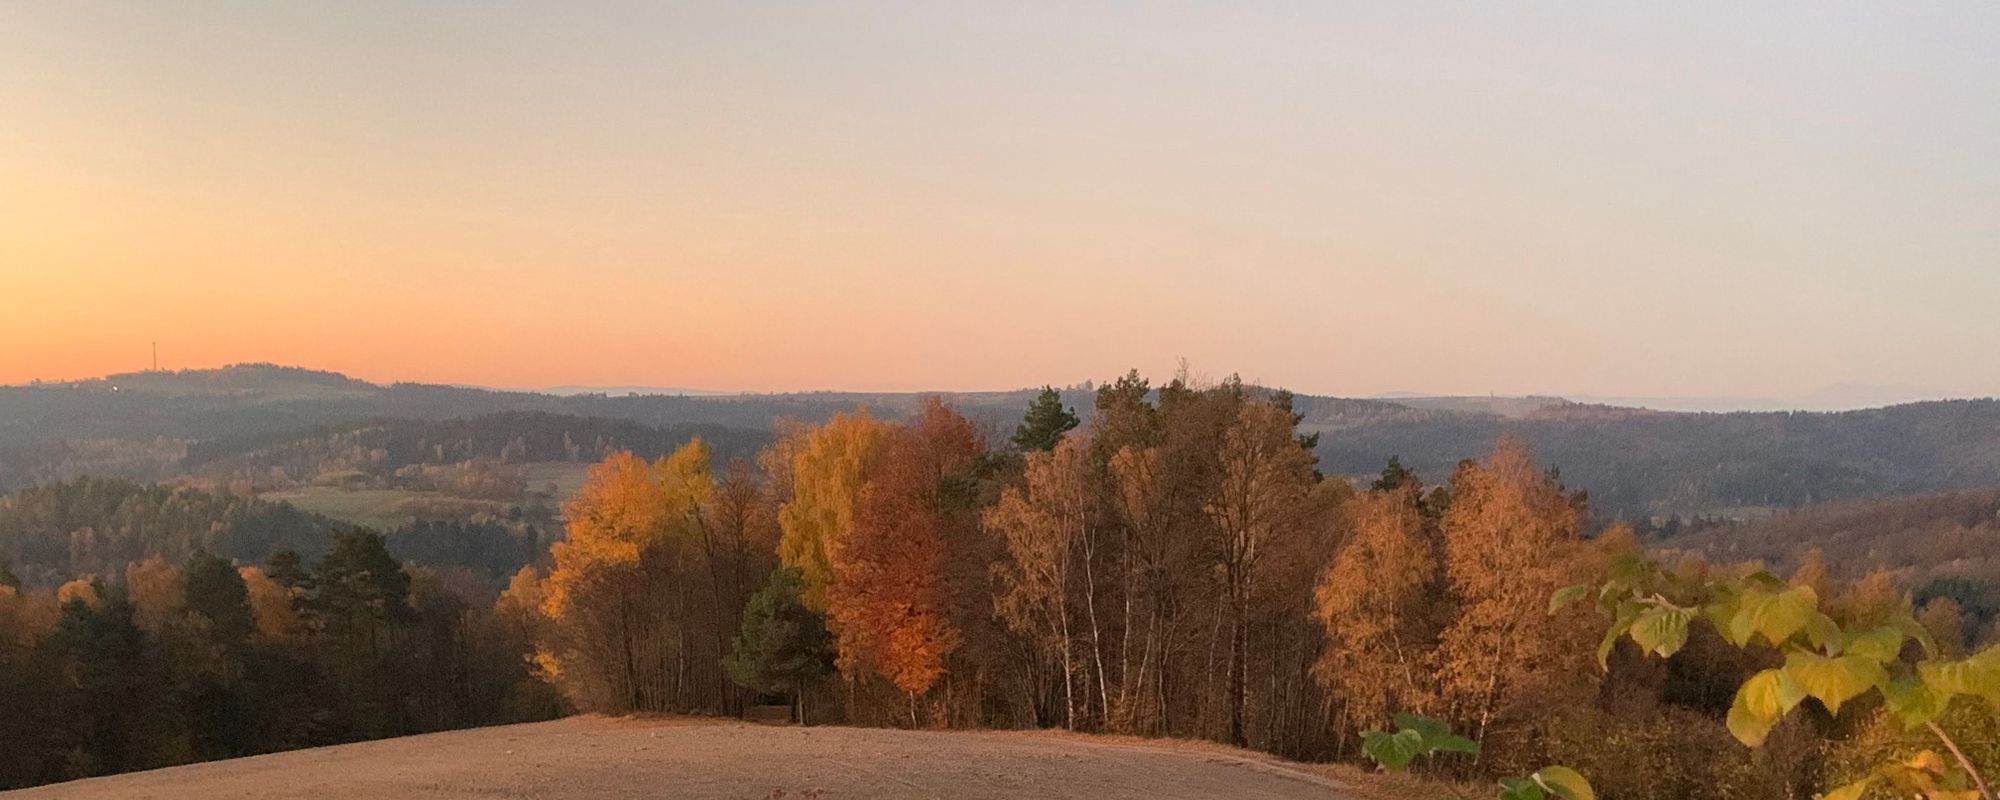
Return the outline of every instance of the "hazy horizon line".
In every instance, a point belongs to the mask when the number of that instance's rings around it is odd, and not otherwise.
[[[1697,413],[1801,411],[1824,412],[1858,410],[1924,402],[1992,398],[1996,394],[1945,390],[1901,384],[1880,384],[1857,381],[1840,381],[1805,392],[1707,395],[1666,395],[1635,393],[1551,392],[1507,393],[1394,389],[1360,393],[1326,392],[1291,389],[1307,396],[1392,402],[1399,401],[1464,399],[1522,400],[1545,399],[1584,404],[1663,411]],[[396,378],[385,380],[337,370],[267,361],[243,361],[205,367],[175,367],[133,370],[79,378],[39,378],[0,386],[18,388],[99,381],[125,375],[195,373],[259,366],[327,373],[378,386],[401,384],[429,385],[491,391],[528,393],[565,397],[591,394],[724,397],[728,396],[934,394],[1001,394],[1035,390],[1048,386],[1064,390],[1103,385],[1107,381],[1095,378],[1060,384],[1054,382],[1008,388],[945,389],[939,388],[846,388],[730,389],[633,383],[563,383],[534,386],[509,386],[486,383]],[[1279,383],[1248,379],[1244,382],[1272,388],[1291,388]]]

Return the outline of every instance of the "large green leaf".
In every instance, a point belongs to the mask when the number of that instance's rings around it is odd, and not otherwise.
[[[1432,755],[1438,753],[1479,753],[1479,743],[1454,733],[1448,723],[1432,717],[1407,713],[1398,713],[1392,719],[1400,733],[1415,732],[1419,738],[1415,748],[1417,755]]]
[[[1573,769],[1557,765],[1553,765],[1540,769],[1530,777],[1552,793],[1563,800],[1595,800],[1594,791],[1588,781],[1579,773]]]
[[[1601,668],[1608,669],[1608,659],[1619,639],[1626,635],[1646,607],[1629,602],[1620,606],[1617,618],[1602,639],[1597,651],[1597,658]]]
[[[1738,600],[1739,608],[1727,631],[1731,640],[1740,643],[1747,643],[1752,633],[1761,635],[1774,646],[1782,644],[1810,623],[1817,609],[1818,597],[1810,586],[1795,586],[1780,590],[1754,588],[1745,591]]]
[[[1501,792],[1498,796],[1499,800],[1546,800],[1547,795],[1542,786],[1532,780],[1521,778],[1507,778],[1500,781]]]
[[[1845,637],[1844,648],[1845,654],[1872,658],[1880,662],[1888,662],[1896,660],[1899,656],[1906,638],[1905,632],[1896,626],[1890,625],[1850,633]]]
[[[1935,719],[1943,710],[1945,698],[1916,676],[1904,676],[1893,680],[1881,688],[1887,708],[1907,729],[1913,729]]]
[[[1843,703],[1874,688],[1889,683],[1889,677],[1882,664],[1871,658],[1855,655],[1848,655],[1832,658],[1805,651],[1796,651],[1788,654],[1784,673],[1808,695],[1821,701],[1830,712],[1837,714]]]
[[[1422,736],[1426,738],[1449,735],[1452,733],[1449,723],[1432,717],[1409,713],[1397,713],[1392,718],[1393,724],[1400,730],[1415,730]]]
[[[1643,650],[1665,657],[1670,657],[1685,645],[1694,610],[1668,606],[1656,606],[1641,613],[1635,620],[1630,629],[1630,635]]]
[[[1423,753],[1423,738],[1421,732],[1405,729],[1392,734],[1379,731],[1365,732],[1363,739],[1363,753],[1386,770],[1399,772],[1407,769],[1412,760]]]
[[[1783,670],[1767,669],[1756,674],[1740,687],[1733,701],[1726,720],[1727,727],[1736,738],[1747,746],[1754,747],[1761,745],[1777,721],[1804,699],[1805,693]]]
[[[1977,655],[1956,661],[1926,661],[1918,664],[1918,674],[1932,689],[1945,694],[1963,694],[1983,696],[1991,698],[2000,697],[2000,648],[1990,648]]]
[[[1588,595],[1595,587],[1589,584],[1577,584],[1557,590],[1550,599],[1549,614],[1557,613],[1578,600]]]

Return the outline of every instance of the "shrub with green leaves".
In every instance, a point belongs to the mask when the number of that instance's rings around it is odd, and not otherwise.
[[[1907,729],[1927,728],[1952,757],[1928,750],[1884,764],[1823,796],[1823,800],[1858,800],[1878,785],[1898,796],[1946,800],[1998,800],[1954,739],[1936,720],[1955,698],[1966,697],[2000,705],[2000,648],[1991,648],[1962,660],[1941,658],[1936,644],[1911,611],[1909,601],[1858,609],[1828,609],[1811,585],[1790,585],[1764,570],[1677,573],[1635,553],[1615,560],[1605,584],[1572,586],[1557,592],[1551,601],[1551,612],[1590,597],[1614,619],[1598,650],[1603,665],[1620,639],[1628,638],[1647,654],[1670,658],[1686,644],[1691,625],[1706,621],[1729,643],[1746,650],[1768,648],[1783,658],[1783,664],[1757,672],[1737,689],[1726,720],[1729,731],[1746,746],[1759,747],[1779,721],[1809,698],[1834,715],[1857,698],[1877,692],[1886,711]]]
[[[1449,724],[1431,717],[1411,714],[1398,714],[1392,719],[1397,729],[1393,732],[1374,730],[1363,734],[1363,753],[1383,769],[1397,772],[1406,771],[1417,758],[1431,759],[1442,753],[1478,754],[1480,747],[1478,743],[1453,732]],[[1594,792],[1586,779],[1574,770],[1564,766],[1548,766],[1526,777],[1504,778],[1499,783],[1498,800],[1595,800]]]

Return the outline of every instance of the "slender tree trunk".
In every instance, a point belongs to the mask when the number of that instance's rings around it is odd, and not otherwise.
[[[1069,626],[1066,598],[1058,602],[1059,630],[1061,649],[1065,711],[1064,729],[1076,730],[1076,713],[1073,686],[1074,673],[1072,653],[1072,638]]]
[[[1245,601],[1240,590],[1231,590],[1231,646],[1227,698],[1229,705],[1229,743],[1242,747],[1247,744],[1244,727],[1244,713],[1247,677],[1246,673],[1247,633],[1245,629]],[[1232,576],[1232,582],[1238,581],[1238,576]]]
[[[1095,559],[1094,537],[1086,529],[1084,537],[1084,561],[1086,581],[1085,591],[1086,609],[1091,629],[1093,662],[1095,667],[1101,715],[1108,723],[1109,715],[1109,692],[1105,681],[1106,675],[1104,665],[1100,626],[1095,603],[1096,588],[1093,563]]]
[[[1130,657],[1133,634],[1132,624],[1133,614],[1133,577],[1132,538],[1129,526],[1123,526],[1120,551],[1122,615],[1119,631],[1119,669],[1120,681],[1117,702],[1119,722],[1117,729],[1128,732],[1132,726],[1132,694],[1134,686],[1134,679]]]

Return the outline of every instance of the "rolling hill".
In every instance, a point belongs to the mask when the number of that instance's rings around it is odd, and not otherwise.
[[[1434,483],[1445,479],[1458,461],[1485,453],[1503,432],[1523,437],[1603,514],[1628,517],[1724,513],[1931,491],[2000,486],[2000,401],[1938,401],[1846,412],[1679,413],[1574,403],[1555,398],[1349,398],[1298,396],[1304,428],[1322,433],[1318,452],[1325,472],[1357,476],[1373,473],[1392,455]],[[475,450],[512,439],[492,431],[496,420],[534,439],[556,429],[587,429],[645,449],[698,434],[737,450],[754,450],[781,417],[813,422],[856,407],[897,418],[914,408],[920,393],[817,392],[719,395],[557,395],[420,384],[376,385],[333,373],[267,365],[241,365],[214,370],[125,374],[81,382],[0,387],[0,490],[87,472],[157,480],[193,470],[309,452],[338,436],[387,442],[393,447],[467,439],[455,432],[479,428]],[[946,394],[995,441],[1004,439],[1035,392],[1023,390]],[[1064,399],[1087,418],[1093,397],[1088,387],[1063,390]]]

